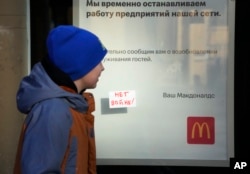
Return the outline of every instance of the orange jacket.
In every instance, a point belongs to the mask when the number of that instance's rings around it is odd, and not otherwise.
[[[70,107],[71,118],[72,124],[69,132],[68,143],[65,153],[63,155],[63,159],[61,162],[60,169],[57,169],[63,174],[72,173],[72,171],[75,171],[75,174],[96,174],[96,152],[94,130],[94,117],[92,113],[95,109],[95,105],[94,96],[90,93],[86,92],[82,94],[88,104],[88,109],[86,113],[82,113],[77,111]],[[23,142],[25,138],[25,133],[28,126],[25,122],[20,136],[18,149],[17,152],[14,170],[14,174],[22,174],[22,160],[21,159],[26,157],[22,157],[22,152]],[[31,174],[39,174],[35,172]],[[48,171],[53,174],[53,171]],[[67,91],[71,91],[68,88]],[[34,168],[33,171],[37,171]],[[28,173],[23,173],[24,174]]]

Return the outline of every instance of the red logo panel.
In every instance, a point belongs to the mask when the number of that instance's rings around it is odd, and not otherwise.
[[[191,116],[187,118],[187,140],[188,144],[214,144],[215,142],[215,122],[214,117],[191,117]]]

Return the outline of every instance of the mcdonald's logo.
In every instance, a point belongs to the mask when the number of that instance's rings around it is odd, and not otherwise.
[[[187,140],[188,144],[214,144],[215,142],[215,124],[214,117],[188,117],[187,120]]]

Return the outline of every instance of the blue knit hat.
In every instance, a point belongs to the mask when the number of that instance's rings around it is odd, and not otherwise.
[[[54,65],[67,74],[68,74],[73,81],[78,79],[82,77],[92,70],[96,66],[102,61],[107,52],[106,48],[102,44],[98,37],[94,34],[89,31],[70,25],[61,25],[51,30],[47,38],[47,47],[48,51],[49,59]]]

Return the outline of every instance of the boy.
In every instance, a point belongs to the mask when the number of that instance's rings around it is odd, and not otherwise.
[[[51,30],[47,38],[48,57],[34,65],[30,74],[22,79],[16,96],[17,106],[20,112],[27,114],[20,137],[17,153],[14,174],[43,174],[47,173],[84,174],[96,174],[96,158],[94,128],[94,118],[91,112],[94,111],[94,99],[92,94],[84,91],[87,89],[92,89],[96,87],[99,77],[104,69],[102,61],[107,52],[106,48],[102,45],[98,37],[94,34],[86,30],[70,25],[62,25]]]

